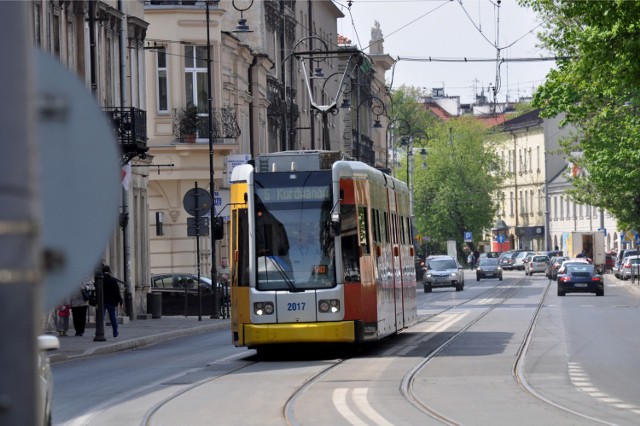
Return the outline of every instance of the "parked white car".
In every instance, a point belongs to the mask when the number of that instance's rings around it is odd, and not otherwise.
[[[48,426],[52,425],[51,412],[53,393],[53,382],[49,359],[48,358],[48,352],[59,349],[60,344],[58,338],[52,335],[39,335],[38,339],[38,399],[37,408],[43,425]]]
[[[535,255],[527,257],[527,262],[524,263],[525,275],[531,276],[534,273],[546,273],[546,268],[550,261],[549,257],[545,255]]]
[[[640,256],[636,255],[628,256],[624,258],[621,264],[620,269],[619,275],[622,280],[627,280],[631,278],[632,272],[637,278],[638,274],[638,270],[640,263]]]

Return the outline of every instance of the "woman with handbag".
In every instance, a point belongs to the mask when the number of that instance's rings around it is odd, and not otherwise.
[[[91,277],[87,277],[76,292],[72,296],[70,301],[71,305],[71,311],[73,319],[73,324],[75,331],[75,336],[81,336],[84,334],[86,325],[87,318],[88,302],[90,298],[91,292],[93,289],[93,284],[91,281]]]

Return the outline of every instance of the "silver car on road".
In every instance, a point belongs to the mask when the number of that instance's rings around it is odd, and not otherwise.
[[[424,292],[431,292],[434,287],[453,287],[458,291],[462,291],[464,287],[464,279],[463,268],[454,257],[445,255],[429,256],[425,261],[426,270],[424,276]]]
[[[530,276],[534,273],[546,273],[547,266],[550,261],[549,257],[546,255],[533,255],[528,257],[526,262],[524,264],[525,275]]]

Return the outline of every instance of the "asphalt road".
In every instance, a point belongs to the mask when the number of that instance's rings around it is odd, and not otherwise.
[[[608,277],[605,296],[583,295],[556,296],[554,284],[546,293],[548,281],[541,274],[526,278],[523,272],[505,272],[505,279],[476,281],[472,271],[467,271],[464,292],[436,288],[432,294],[418,293],[419,324],[399,335],[363,349],[355,356],[346,358],[339,352],[294,354],[289,352],[271,361],[259,361],[252,350],[230,346],[228,330],[181,338],[136,350],[54,365],[55,389],[53,419],[55,424],[133,424],[172,425],[179,424],[264,425],[297,424],[301,425],[406,424],[622,424],[640,424],[640,364],[633,361],[640,353],[637,332],[640,326],[640,289]],[[517,361],[522,367],[519,379]]]

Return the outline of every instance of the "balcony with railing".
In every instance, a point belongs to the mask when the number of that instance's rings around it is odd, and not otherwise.
[[[146,111],[133,107],[122,108],[116,107],[104,107],[103,110],[107,115],[112,124],[112,129],[115,137],[121,149],[122,157],[122,164],[125,164],[135,157],[144,159],[148,150],[147,138]]]
[[[229,107],[214,108],[212,112],[212,126],[213,130],[212,135],[214,144],[231,144],[236,143],[236,139],[241,135],[241,130],[237,122],[235,111]],[[184,129],[191,126],[185,126],[181,123],[185,118],[185,109],[174,109],[173,120],[173,126],[175,141],[177,143],[208,143],[209,137],[209,121],[207,112],[198,112],[195,122],[195,126],[196,132],[186,132]]]

